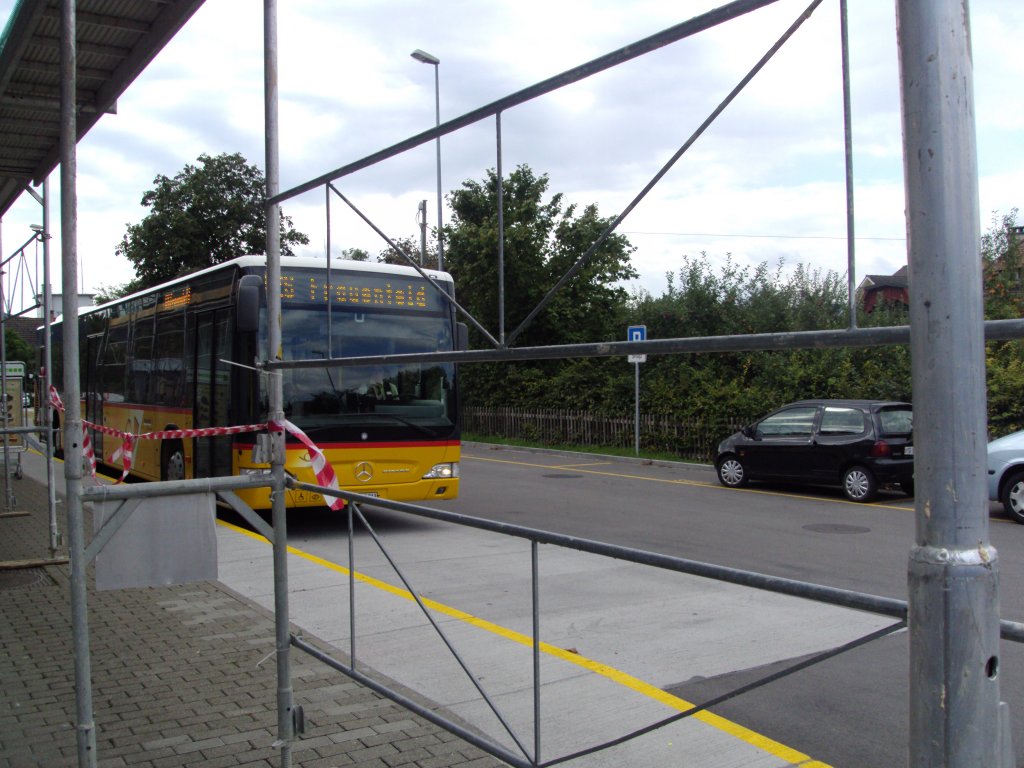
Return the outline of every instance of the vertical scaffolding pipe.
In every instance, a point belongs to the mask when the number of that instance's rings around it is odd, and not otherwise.
[[[355,579],[354,546],[354,504],[350,501],[346,506],[348,517],[348,547],[349,569],[348,577],[349,595],[349,618],[350,640],[350,666],[353,671],[357,669],[356,654],[356,616],[355,595],[356,583]]]
[[[533,647],[532,651],[533,667],[534,747],[533,763],[539,765],[541,761],[542,727],[540,691],[541,687],[540,670],[540,619],[539,596],[539,569],[538,544],[536,540],[531,540],[531,570]]]
[[[1010,766],[1000,722],[1007,712],[999,703],[999,618],[997,553],[989,543],[986,477],[986,410],[978,187],[968,10],[965,0],[897,0],[910,284],[912,363],[915,421],[916,542],[909,556],[908,577],[910,652],[910,765],[915,767]]]
[[[495,114],[496,128],[496,178],[498,249],[498,300],[499,342],[503,347],[505,342],[505,282],[504,253],[504,194],[502,156],[501,111]]]
[[[43,426],[46,430],[46,470],[47,474],[50,553],[51,558],[55,558],[60,546],[60,536],[57,525],[54,450],[55,434],[52,430],[54,419],[54,410],[50,400],[49,393],[52,382],[52,352],[51,337],[52,291],[50,271],[50,256],[51,226],[49,202],[50,198],[50,183],[48,175],[43,182],[42,202],[43,216],[43,294],[42,301],[44,318],[43,359],[43,378],[42,389],[37,407],[42,409]]]
[[[284,464],[285,456],[285,436],[283,430],[274,430],[270,432],[271,442],[272,518],[274,533],[273,561],[274,577],[277,678],[278,735],[276,744],[280,749],[282,768],[291,766],[291,745],[294,738],[293,693],[290,677],[290,644],[288,600],[286,502]],[[276,0],[264,0],[264,56],[266,190],[268,200],[279,192],[279,158],[277,5]],[[282,338],[280,282],[280,208],[277,203],[267,204],[266,226],[267,236],[267,289],[268,359],[282,360],[281,342]],[[279,371],[272,371],[268,378],[270,421],[274,424],[284,425],[282,378]]]
[[[635,455],[639,457],[640,451],[640,362],[634,362],[635,372],[635,402],[634,425],[634,437]]]
[[[0,347],[0,398],[6,398],[6,340],[5,321],[6,311],[3,290],[3,279],[4,271],[0,268],[0,343],[3,343]],[[3,422],[3,459],[5,470],[5,476],[4,483],[7,511],[13,511],[12,491],[10,487],[10,473],[8,469],[9,447],[8,435],[6,431],[11,425],[6,416],[6,403],[3,403],[2,409],[4,414]],[[2,256],[2,248],[0,248],[0,256]]]
[[[93,714],[90,649],[88,629],[84,525],[81,495],[83,474],[82,423],[80,400],[78,311],[76,288],[78,284],[77,243],[77,221],[76,24],[76,0],[61,0],[60,164],[61,186],[61,210],[63,314],[67,321],[63,325],[63,386],[66,393],[64,431],[66,498],[71,578],[71,606],[75,679],[77,752],[79,768],[96,766],[96,738]]]
[[[847,0],[840,0],[839,6],[840,10],[841,54],[844,122],[847,239],[849,328],[857,328],[857,307],[855,277],[855,250],[854,182],[853,169],[852,126],[852,112],[850,74],[848,7]]]
[[[444,271],[443,218],[443,205],[441,171],[441,137],[439,133],[435,142],[436,149],[437,223],[437,255],[438,259],[437,270]],[[435,107],[436,125],[440,127],[440,117],[439,62],[434,62],[435,84]]]
[[[427,200],[425,199],[420,201],[417,211],[418,221],[420,232],[420,248],[419,265],[423,266],[428,263],[426,257],[426,250],[427,210]]]
[[[2,452],[3,450],[5,508],[8,512],[13,511],[16,503],[12,483],[12,474],[10,464],[10,445],[8,430],[12,425],[7,415],[10,411],[7,402],[8,395],[7,390],[6,330],[5,323],[7,312],[6,299],[3,287],[3,277],[6,272],[0,268],[0,398],[1,402],[0,406],[3,416]]]
[[[327,294],[325,298],[327,313],[327,334],[326,355],[327,359],[333,357],[332,342],[333,337],[332,320],[333,289],[331,285],[331,196],[330,185],[325,185],[326,239],[325,245],[326,251],[326,258]]]

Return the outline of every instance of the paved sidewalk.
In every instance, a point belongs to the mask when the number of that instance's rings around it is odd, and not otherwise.
[[[204,582],[182,586],[94,592],[90,577],[88,611],[98,766],[277,767],[282,763],[276,740],[276,675],[273,616],[216,582]],[[74,677],[67,563],[8,568],[13,562],[48,559],[47,487],[26,474],[22,480],[12,480],[18,515],[0,517],[0,699],[0,767],[77,766]],[[504,764],[297,651],[292,653],[292,680],[295,701],[305,709],[306,733],[293,744],[291,765],[303,768],[353,767],[358,768],[490,768]],[[58,503],[58,527],[66,529],[65,506]],[[23,460],[42,462],[38,456],[26,455]]]

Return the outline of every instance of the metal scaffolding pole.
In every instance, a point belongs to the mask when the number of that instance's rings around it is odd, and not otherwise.
[[[50,198],[50,183],[49,176],[43,181],[42,199],[43,225],[42,235],[43,243],[43,293],[42,302],[44,318],[43,361],[43,380],[37,409],[42,409],[42,425],[49,429],[53,427],[55,410],[50,402],[49,392],[52,381],[52,343],[51,338],[52,304],[51,266],[50,257],[51,223],[49,206]],[[57,524],[57,516],[56,475],[54,461],[54,448],[55,434],[49,430],[46,434],[45,450],[48,492],[49,546],[51,557],[56,557],[61,543],[61,539]]]
[[[282,768],[290,767],[292,743],[295,733],[296,714],[290,675],[290,644],[288,599],[285,471],[285,438],[283,430],[272,430],[270,434],[271,446],[272,518],[274,537],[273,555],[277,675],[278,735],[276,745],[280,750]],[[265,0],[264,13],[265,152],[267,200],[272,199],[279,191],[279,162],[277,5],[275,0]],[[270,202],[267,206],[267,303],[268,359],[281,360],[280,235],[280,205]],[[280,371],[273,371],[268,375],[270,423],[284,425],[282,378]]]
[[[916,541],[909,558],[908,583],[910,645],[910,766],[1012,766],[1008,714],[999,692],[999,616],[997,551],[989,543],[986,477],[986,404],[978,187],[968,9],[964,0],[897,0],[910,282],[910,317],[915,424]]]
[[[3,343],[0,347],[0,397],[3,401],[0,405],[0,410],[3,414],[3,427],[2,446],[4,470],[4,509],[8,512],[13,512],[16,502],[12,481],[12,471],[10,466],[11,450],[9,435],[6,430],[12,426],[7,415],[10,411],[6,399],[8,397],[7,386],[6,332],[5,321],[7,314],[6,300],[3,288],[3,277],[6,272],[0,268],[0,339]]]
[[[64,433],[66,496],[71,577],[71,610],[74,653],[78,765],[96,767],[96,739],[92,700],[90,651],[88,625],[83,509],[81,498],[83,472],[82,425],[80,401],[78,312],[76,287],[78,283],[77,247],[76,144],[76,0],[61,0],[61,121],[60,154],[63,314],[70,322],[63,323],[63,382],[67,400],[63,427]]]
[[[854,180],[852,134],[852,119],[848,13],[847,0],[839,0],[840,18],[841,58],[844,123],[846,205],[847,245],[847,295],[849,315],[849,328],[857,328],[856,269],[856,249],[854,203]]]

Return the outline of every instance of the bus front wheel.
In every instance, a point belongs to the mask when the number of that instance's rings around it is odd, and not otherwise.
[[[171,441],[163,446],[161,453],[161,479],[165,481],[170,480],[181,480],[185,479],[185,460],[183,446],[180,441]]]

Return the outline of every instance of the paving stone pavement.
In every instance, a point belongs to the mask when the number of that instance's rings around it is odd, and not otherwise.
[[[283,764],[276,742],[276,675],[273,616],[215,581],[178,586],[95,592],[90,579],[88,599],[89,635],[98,767],[141,766],[152,768],[179,766],[270,768]],[[10,480],[16,500],[13,515],[0,508],[0,768],[78,766],[68,562],[24,567],[24,561],[50,559],[46,487],[28,476]],[[291,765],[300,768],[493,768],[505,764],[299,652],[291,654],[294,700],[304,708],[307,732],[292,745]],[[59,530],[66,529],[64,504],[57,505]]]

